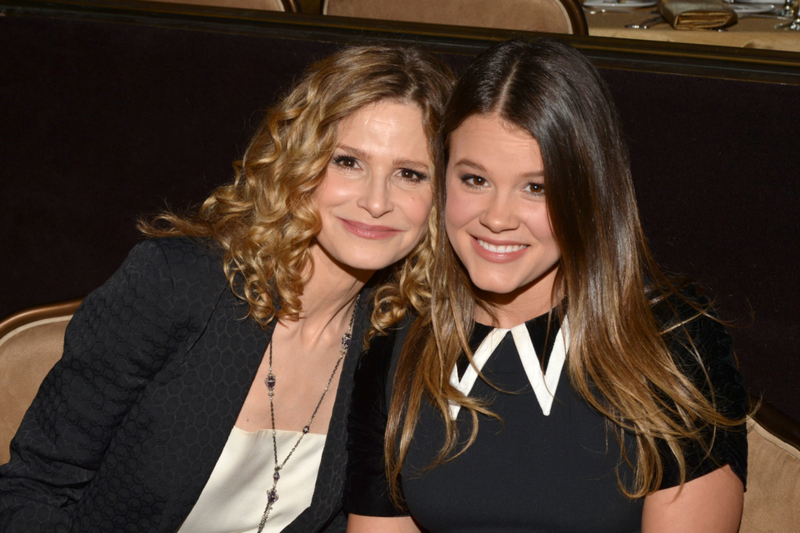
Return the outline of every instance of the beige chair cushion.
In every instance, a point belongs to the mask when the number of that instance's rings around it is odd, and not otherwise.
[[[71,315],[39,320],[17,328],[0,339],[0,464],[7,463],[10,457],[9,445],[24,415],[34,398],[44,377],[62,355],[65,330]]]
[[[751,419],[748,423],[748,486],[745,494],[743,516],[739,533],[786,533],[800,531],[800,450],[776,437]]]
[[[285,11],[283,4],[281,0],[148,0],[146,1],[199,5],[225,7],[271,11]]]
[[[559,0],[452,0],[442,1],[420,0],[394,1],[358,0],[326,0],[323,9],[323,14],[338,16],[427,23],[559,33],[574,33],[567,11]]]

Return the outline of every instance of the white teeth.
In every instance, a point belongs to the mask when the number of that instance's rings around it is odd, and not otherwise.
[[[477,242],[481,245],[480,246],[489,251],[495,253],[512,253],[520,250],[527,247],[527,245],[507,245],[497,246],[481,240],[477,238]]]

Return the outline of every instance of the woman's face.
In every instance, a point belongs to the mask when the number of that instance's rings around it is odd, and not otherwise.
[[[465,120],[450,136],[449,160],[446,172],[446,186],[447,196],[445,218],[447,234],[454,250],[466,268],[473,283],[487,300],[501,305],[512,303],[538,313],[551,309],[551,294],[560,252],[553,235],[545,202],[544,166],[538,143],[530,134],[502,120],[496,115],[473,115]]]
[[[421,110],[415,105],[384,101],[362,108],[338,123],[337,144],[323,179],[315,193],[315,204],[321,217],[322,228],[316,239],[320,248],[336,262],[348,268],[363,271],[377,271],[402,259],[411,252],[426,232],[428,219],[432,207],[431,164]]]

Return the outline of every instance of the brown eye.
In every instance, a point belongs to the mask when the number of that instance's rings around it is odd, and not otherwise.
[[[342,155],[334,157],[333,162],[338,166],[345,168],[357,168],[358,164],[356,158],[349,156]]]
[[[478,188],[486,186],[487,182],[485,178],[475,175],[471,174],[466,174],[460,177],[462,183],[468,186]]]
[[[405,168],[400,170],[400,175],[403,179],[411,181],[426,181],[428,178],[427,174],[409,169]]]
[[[532,195],[539,196],[544,194],[545,190],[544,184],[540,183],[529,183],[524,190]]]

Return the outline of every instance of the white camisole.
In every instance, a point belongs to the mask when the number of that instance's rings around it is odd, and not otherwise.
[[[267,503],[267,490],[271,489],[273,484],[274,458],[271,430],[267,429],[251,432],[234,427],[211,475],[198,500],[177,533],[255,533]],[[279,532],[310,506],[326,438],[323,434],[307,433],[282,471],[277,487],[279,498],[272,508],[264,532]],[[276,434],[279,462],[283,461],[299,438],[301,432],[278,430]]]

